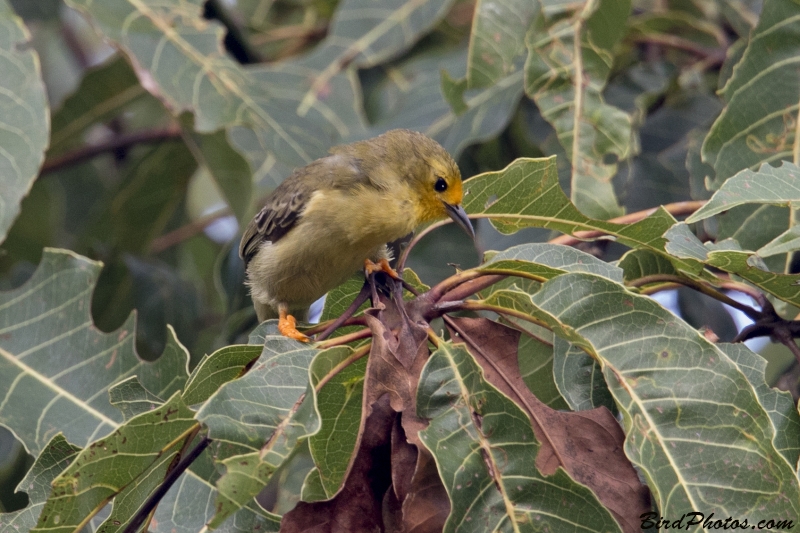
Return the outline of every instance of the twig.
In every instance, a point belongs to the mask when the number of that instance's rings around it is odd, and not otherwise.
[[[129,524],[128,524],[122,533],[136,533],[150,514],[157,506],[172,486],[184,472],[199,456],[208,446],[212,441],[206,436],[184,457],[180,461],[159,486],[150,496],[143,505],[136,513]]]
[[[149,252],[152,254],[157,254],[190,238],[200,233],[217,220],[232,214],[230,208],[226,206],[218,210],[203,216],[189,223],[159,237],[150,242]]]
[[[685,201],[668,204],[658,207],[651,208],[611,219],[608,222],[619,224],[629,224],[637,222],[646,218],[660,208],[663,208],[675,217],[679,216],[688,215],[694,212],[704,205],[707,201]],[[548,241],[551,244],[559,244],[571,246],[575,246],[583,241],[603,236],[606,232],[599,230],[576,231],[574,235],[563,235]]]
[[[372,332],[368,327],[351,333],[330,339],[314,346],[318,349],[325,349],[342,345],[371,336]]]
[[[368,284],[365,282],[362,286],[361,290],[348,308],[316,337],[316,341],[321,341],[328,337],[331,333],[341,326],[344,322],[353,316],[367,299],[369,297],[370,291]]]
[[[655,274],[636,279],[626,284],[628,287],[639,287],[650,284],[663,282],[672,283],[676,283],[694,289],[723,303],[741,311],[754,320],[760,317],[761,313],[751,307],[741,303],[718,291],[704,284],[694,280],[677,275],[665,274]]]
[[[718,49],[710,49],[699,45],[687,39],[675,35],[659,34],[649,34],[647,35],[637,35],[632,38],[633,42],[648,44],[656,44],[670,47],[689,52],[702,58],[707,58],[724,59],[725,54],[724,50]]]
[[[179,127],[174,126],[163,129],[140,131],[116,136],[109,140],[99,144],[86,146],[45,161],[41,169],[41,174],[53,172],[69,166],[78,164],[106,152],[115,151],[139,144],[149,144],[178,139],[182,136]]]
[[[448,219],[446,220],[438,221],[428,226],[414,236],[402,252],[398,260],[396,269],[398,273],[402,273],[409,255],[412,248],[418,244],[420,240],[434,230],[447,224],[452,223],[452,220]]]

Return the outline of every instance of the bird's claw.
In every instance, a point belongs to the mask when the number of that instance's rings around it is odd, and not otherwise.
[[[367,276],[377,272],[383,272],[393,279],[398,281],[402,280],[401,276],[391,267],[387,259],[383,258],[376,263],[369,259],[365,259],[364,266]]]
[[[278,329],[282,335],[304,343],[310,342],[310,338],[296,329],[296,319],[291,315],[286,315],[279,318]]]

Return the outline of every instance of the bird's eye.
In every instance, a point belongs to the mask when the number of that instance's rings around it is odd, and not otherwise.
[[[448,187],[447,183],[444,178],[439,177],[436,182],[434,186],[435,191],[440,192],[444,192]]]

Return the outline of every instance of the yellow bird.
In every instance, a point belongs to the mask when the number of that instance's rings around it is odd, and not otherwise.
[[[274,190],[263,207],[248,225],[241,239],[239,253],[246,265],[247,281],[259,321],[278,317],[281,334],[302,341],[309,339],[297,330],[294,315],[304,314],[313,302],[363,268],[369,273],[382,270],[396,277],[388,262],[391,256],[385,244],[411,233],[420,224],[450,217],[474,239],[474,230],[461,204],[463,195],[461,175],[456,163],[443,147],[423,134],[407,130],[393,130],[375,138],[333,148],[329,155],[295,171]]]

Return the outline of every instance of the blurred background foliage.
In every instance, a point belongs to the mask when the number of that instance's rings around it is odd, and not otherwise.
[[[217,348],[240,341],[256,322],[243,282],[243,266],[236,253],[239,229],[260,202],[296,165],[323,155],[331,146],[401,127],[424,131],[441,142],[458,161],[464,177],[502,168],[518,157],[558,156],[560,184],[586,215],[607,218],[668,203],[711,196],[705,184],[715,171],[699,157],[702,143],[726,103],[718,94],[741,58],[763,6],[756,0],[665,0],[529,1],[433,0],[413,2],[380,1],[372,13],[366,0],[194,0],[165,10],[126,35],[114,35],[112,5],[75,0],[9,0],[12,7],[25,22],[39,57],[51,113],[51,139],[45,161],[0,249],[0,291],[18,287],[33,274],[45,247],[66,248],[105,264],[91,304],[94,321],[105,332],[119,327],[134,309],[137,314],[137,351],[152,360],[162,352],[170,323],[195,362]],[[474,267],[484,251],[551,238],[550,232],[533,228],[505,237],[478,219],[478,249],[454,226],[441,228],[415,248],[408,264],[430,285],[453,272],[453,266]],[[680,291],[676,303],[695,327],[709,326],[724,340],[732,340],[737,328],[720,304],[691,291]],[[8,457],[0,474],[0,504],[5,510],[22,506],[10,496],[26,460],[13,440],[0,434],[0,457]],[[154,53],[136,37],[158,21],[168,21],[188,45],[182,49],[163,48],[154,66]],[[573,146],[574,75],[558,69],[575,63],[575,50],[582,50],[585,122],[578,146]],[[767,379],[793,391],[798,372],[784,347],[773,348]],[[738,237],[745,248],[756,249],[764,243],[747,243],[737,221],[727,228],[723,219],[719,226],[700,229]],[[619,257],[622,249],[606,242],[589,249],[609,261]],[[785,208],[769,207],[759,220],[762,225],[771,211],[785,228]],[[200,81],[190,95],[178,83],[191,75]]]

